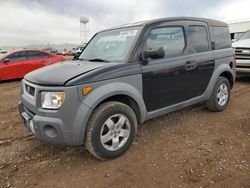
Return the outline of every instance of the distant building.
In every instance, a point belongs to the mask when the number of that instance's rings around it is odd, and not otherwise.
[[[250,30],[250,21],[240,21],[238,22],[233,22],[229,23],[229,31],[230,29],[231,37],[232,39],[236,39],[236,40],[240,38],[247,30]]]

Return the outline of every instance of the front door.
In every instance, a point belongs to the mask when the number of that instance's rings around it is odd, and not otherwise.
[[[7,58],[9,59],[9,62],[3,63],[1,63],[0,73],[1,77],[1,79],[5,80],[12,79],[22,78],[25,72],[24,62],[26,61],[26,52],[22,51],[20,52],[15,52],[6,57]]]
[[[204,55],[200,55],[194,51],[193,47],[189,46],[191,42],[185,37],[189,34],[188,29],[188,25],[178,21],[174,21],[152,27],[144,34],[147,35],[145,44],[143,46],[143,50],[156,49],[163,47],[165,53],[165,57],[161,59],[148,59],[148,64],[142,63],[143,92],[143,96],[148,112],[152,111],[176,104],[183,102],[198,96],[202,95],[206,88],[214,67],[214,59],[213,54],[209,47],[207,37],[207,49]]]

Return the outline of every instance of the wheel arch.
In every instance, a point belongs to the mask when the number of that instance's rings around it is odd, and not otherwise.
[[[95,108],[95,109],[102,104],[109,101],[114,101],[123,103],[129,106],[134,112],[137,118],[137,122],[140,124],[142,121],[142,115],[138,104],[131,96],[124,94],[115,94],[117,95],[113,95],[101,101]]]
[[[122,82],[114,82],[110,83],[104,84],[98,87],[96,86],[93,86],[97,88],[90,92],[89,95],[83,97],[82,100],[82,105],[80,106],[88,106],[89,108],[87,114],[84,118],[81,116],[81,112],[82,108],[79,108],[78,115],[77,115],[81,121],[81,131],[83,135],[80,139],[84,142],[84,137],[89,120],[90,119],[93,112],[98,106],[105,102],[110,101],[116,101],[124,103],[131,107],[131,109],[135,112],[137,119],[137,121],[139,124],[144,122],[146,119],[147,112],[145,104],[143,99],[142,96],[140,88],[138,89],[132,85],[128,83]]]
[[[235,71],[227,64],[221,64],[215,69],[213,74],[211,78],[207,88],[205,92],[204,99],[207,100],[209,99],[211,95],[215,84],[219,77],[222,76],[229,80],[231,87],[234,85],[235,77]]]
[[[132,85],[128,83],[122,82],[114,82],[116,83],[111,83],[105,84],[97,88],[84,99],[83,102],[93,110],[95,109],[101,104],[106,101],[108,101],[112,100],[122,102],[126,104],[132,108],[136,114],[140,123],[141,123],[145,120],[146,114],[146,108],[140,89],[138,89]]]
[[[228,79],[229,83],[230,83],[230,87],[232,88],[234,84],[234,78],[231,72],[227,71],[222,72],[219,76],[226,77],[224,78]]]

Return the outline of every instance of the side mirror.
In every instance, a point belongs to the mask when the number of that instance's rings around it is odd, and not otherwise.
[[[9,58],[5,58],[3,61],[3,63],[7,63],[11,61],[10,60]]]
[[[149,58],[154,59],[160,59],[165,57],[165,52],[163,48],[163,47],[158,48],[160,49],[154,50],[144,50],[142,53],[142,60],[144,61]]]

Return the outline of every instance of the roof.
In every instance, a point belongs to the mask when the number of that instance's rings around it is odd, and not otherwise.
[[[16,53],[14,52],[19,52],[34,51],[43,52],[49,54],[54,54],[46,50],[42,50],[34,48],[27,48],[23,49],[11,50],[4,54],[5,55],[0,56],[0,59],[6,58],[5,57],[10,55],[11,54]]]
[[[11,52],[15,52],[28,51],[43,51],[44,53],[44,50],[42,50],[35,48],[22,48],[24,49],[19,49],[11,50]],[[46,52],[47,52],[47,51],[46,50]]]
[[[148,25],[153,24],[159,22],[176,21],[201,21],[206,23],[210,26],[227,27],[228,25],[228,24],[223,22],[211,19],[206,18],[190,17],[168,17],[170,18],[165,18],[155,19],[143,21],[132,23],[122,25],[118,26],[103,30],[103,31],[108,30],[116,29],[125,27],[140,26]]]

